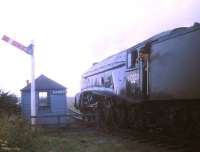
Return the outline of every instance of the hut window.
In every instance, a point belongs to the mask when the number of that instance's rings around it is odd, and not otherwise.
[[[43,110],[47,111],[45,110],[50,110],[50,102],[48,98],[48,92],[39,92],[39,101],[38,106],[39,104],[39,110],[43,111]]]

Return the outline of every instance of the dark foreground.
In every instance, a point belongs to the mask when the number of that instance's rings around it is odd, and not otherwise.
[[[115,132],[106,130],[98,129],[93,125],[89,125],[82,122],[78,122],[74,120],[71,120],[69,125],[64,128],[43,128],[40,135],[33,141],[35,146],[33,151],[48,152],[63,152],[67,151],[74,152],[129,152],[181,152],[186,151],[190,152],[194,151],[199,151],[195,140],[185,139],[180,142],[170,138],[158,135],[152,134],[147,134],[135,132],[136,133],[130,132],[117,131]]]
[[[45,152],[63,152],[67,151],[74,152],[130,152],[171,152],[175,151],[169,148],[171,147],[163,146],[163,145],[158,143],[158,144],[154,143],[142,138],[134,137],[127,136],[126,134],[115,133],[111,133],[100,131],[84,124],[80,123],[75,123],[77,124],[72,124],[65,128],[60,128],[58,129],[54,128],[50,128],[43,130],[42,134],[34,141],[33,142],[37,143],[35,148],[34,150],[36,151]]]
[[[10,151],[33,152],[103,152],[164,152],[181,152],[186,151],[191,152],[195,152],[199,151],[199,139],[181,138],[170,138],[159,134],[153,133],[146,133],[118,130],[119,131],[107,130],[100,128],[99,130],[94,124],[90,124],[83,122],[78,121],[70,118],[67,126],[62,128],[50,127],[35,127],[36,135],[31,135],[25,139],[30,139],[31,138],[30,142],[22,141],[20,142],[30,144],[24,147],[26,148],[20,148],[20,146],[9,146],[9,142],[4,141],[0,141],[0,151],[6,152]],[[15,139],[16,139],[14,132],[10,135]],[[18,130],[20,136],[20,130]]]

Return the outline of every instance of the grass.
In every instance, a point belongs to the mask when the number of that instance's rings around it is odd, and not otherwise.
[[[159,148],[147,143],[139,143],[139,142],[135,140],[104,133],[91,129],[79,129],[68,128],[64,129],[45,129],[41,135],[33,141],[34,145],[36,145],[34,151],[47,152],[80,152],[133,152],[131,151],[140,152],[169,152],[165,149]]]
[[[100,152],[104,151],[105,152],[109,151],[110,152],[119,151],[119,148],[122,147],[118,144],[113,145],[113,140],[112,140],[107,137],[106,136],[97,134],[93,132],[69,132],[59,133],[55,132],[57,133],[49,133],[39,137],[39,140],[36,141],[40,143],[37,145],[40,145],[36,151],[39,150],[43,152],[58,152],[62,151],[79,152],[87,152],[85,151],[92,152]],[[41,147],[42,144],[42,149]],[[124,147],[123,150],[124,152]]]
[[[0,135],[5,135],[6,138],[1,138],[4,140],[0,140],[0,151],[5,152],[9,151],[13,152],[17,151],[22,152],[134,152],[171,152],[171,150],[167,150],[166,147],[161,147],[157,146],[151,142],[142,140],[137,138],[138,137],[121,136],[118,134],[109,133],[100,131],[95,129],[96,128],[89,127],[84,124],[75,122],[72,121],[66,128],[56,128],[44,127],[38,128],[37,127],[35,131],[27,130],[29,128],[24,126],[19,127],[18,128],[16,124],[14,127],[4,127],[6,130]]]

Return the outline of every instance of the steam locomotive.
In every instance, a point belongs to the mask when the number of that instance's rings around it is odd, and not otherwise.
[[[96,119],[100,125],[104,125],[118,127],[125,127],[143,129],[158,129],[163,130],[170,129],[174,131],[184,131],[188,129],[193,130],[199,130],[200,126],[200,23],[196,23],[190,27],[182,27],[167,31],[154,36],[134,46],[109,57],[97,63],[94,63],[92,67],[82,75],[81,86],[81,91],[75,95],[75,107],[86,115],[85,119],[92,119],[89,114],[96,114]]]

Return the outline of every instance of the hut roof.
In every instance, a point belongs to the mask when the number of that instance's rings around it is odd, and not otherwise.
[[[50,79],[43,75],[41,75],[36,79],[35,80],[35,89],[38,90],[62,90],[67,88],[58,83]],[[20,90],[23,91],[30,91],[31,87],[31,83],[27,84],[23,89]]]

